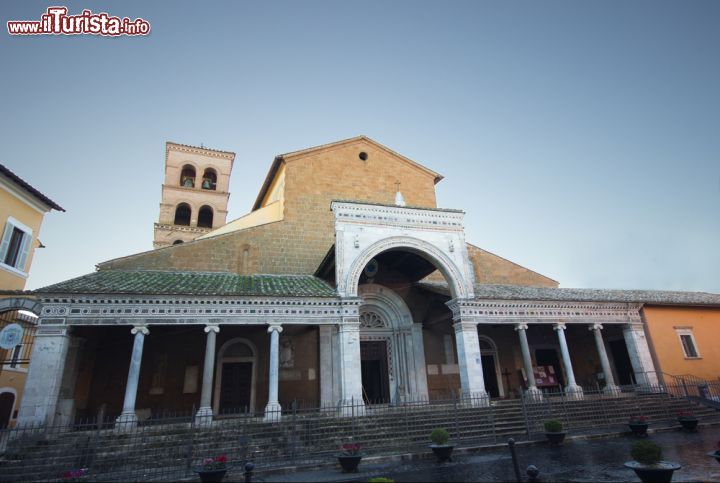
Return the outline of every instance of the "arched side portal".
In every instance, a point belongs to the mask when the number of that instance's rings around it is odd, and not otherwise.
[[[39,316],[41,309],[41,305],[39,301],[28,298],[8,298],[6,299],[0,299],[0,313],[13,310],[25,310],[33,313]]]
[[[233,338],[223,344],[218,352],[213,403],[213,412],[220,415],[247,411],[253,414],[255,407],[257,368],[257,349],[251,341],[243,338]]]
[[[488,393],[492,397],[504,397],[505,394],[500,366],[499,355],[495,342],[489,336],[479,335],[479,342],[482,361],[482,365],[484,373],[484,379]]]
[[[376,284],[367,284],[359,286],[359,295],[363,300],[360,310],[360,325],[361,367],[365,397],[371,402],[375,401],[388,400],[392,403],[423,400],[428,399],[428,392],[421,324],[414,324],[409,309],[401,297],[389,288]]]

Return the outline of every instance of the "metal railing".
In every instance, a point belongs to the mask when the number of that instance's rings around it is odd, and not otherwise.
[[[331,462],[341,443],[351,440],[360,444],[364,455],[388,455],[427,451],[430,432],[438,426],[447,429],[455,446],[466,447],[501,442],[511,436],[518,440],[536,437],[547,419],[560,419],[568,431],[577,432],[625,424],[631,415],[644,415],[653,423],[675,419],[678,412],[692,410],[718,414],[715,410],[697,406],[687,396],[678,396],[679,386],[624,386],[612,394],[596,388],[586,388],[582,395],[560,392],[507,400],[490,400],[486,395],[430,401],[408,401],[389,404],[366,405],[361,401],[329,407],[315,407],[299,402],[287,404],[281,411],[255,415],[243,408],[208,421],[196,420],[194,413],[156,414],[136,423],[113,423],[111,418],[78,420],[66,425],[16,427],[0,431],[0,481],[61,480],[66,471],[88,467],[89,478],[107,481],[174,480],[192,478],[194,468],[205,458],[225,455],[232,466],[228,478],[241,479],[244,463],[251,459],[259,469],[294,465],[313,465]]]

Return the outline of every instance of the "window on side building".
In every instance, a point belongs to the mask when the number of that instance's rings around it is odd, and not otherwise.
[[[25,268],[29,253],[32,239],[32,230],[14,218],[9,217],[4,228],[2,239],[0,243],[0,266],[6,269],[17,272],[26,273]]]
[[[685,358],[700,358],[700,356],[695,339],[693,333],[692,328],[676,328],[676,331],[679,337]]]

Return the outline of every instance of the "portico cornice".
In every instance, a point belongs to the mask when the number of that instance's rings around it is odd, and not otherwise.
[[[356,304],[336,298],[291,297],[287,298],[261,297],[230,298],[224,297],[151,296],[61,296],[43,299],[39,322],[40,326],[59,325],[185,325],[193,324],[212,325],[228,324],[247,325],[259,325],[274,321],[281,324],[315,325],[340,323],[344,312]]]
[[[550,323],[554,324],[561,322],[568,324],[579,323],[594,323],[599,322],[611,324],[633,324],[642,323],[640,311],[643,305],[639,303],[595,302],[575,302],[506,300],[468,299],[462,300],[454,299],[447,303],[454,315],[454,319],[474,318],[478,323],[517,323],[521,321],[525,323]]]

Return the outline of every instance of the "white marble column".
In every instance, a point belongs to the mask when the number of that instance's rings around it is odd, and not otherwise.
[[[58,396],[58,402],[55,414],[54,424],[64,425],[73,424],[75,413],[75,390],[81,359],[83,356],[83,347],[85,340],[77,337],[71,337],[70,339],[61,385]]]
[[[462,394],[463,399],[467,399],[472,405],[480,406],[489,404],[489,398],[485,388],[477,327],[477,323],[473,321],[464,321],[460,319],[453,324],[455,333]]]
[[[39,325],[33,344],[33,348],[17,421],[17,426],[40,426],[53,424],[58,402],[67,356],[71,341],[71,337],[68,333],[69,329],[64,327],[51,327]]]
[[[337,332],[337,326],[333,325],[319,325],[319,371],[320,397],[321,409],[335,411],[340,398],[339,385],[338,354],[337,341],[338,337]]]
[[[197,425],[209,425],[212,421],[213,416],[212,401],[212,386],[214,374],[216,349],[216,337],[220,329],[218,325],[207,325],[204,329],[206,335],[206,347],[204,361],[200,406],[195,417]]]
[[[520,323],[521,324],[516,324],[515,329],[518,332],[523,360],[523,364],[528,383],[527,393],[533,397],[538,398],[542,398],[542,393],[537,387],[533,369],[531,356],[526,332],[529,325]]]
[[[615,383],[614,378],[606,351],[601,332],[603,328],[602,324],[597,323],[592,325],[589,329],[594,332],[595,341],[605,379],[606,384],[603,391],[611,393],[619,392],[619,388]]]
[[[129,429],[135,426],[138,420],[135,411],[135,406],[143,352],[144,338],[149,332],[148,328],[144,326],[136,326],[131,329],[131,334],[135,335],[134,340],[126,386],[123,408],[121,415],[116,419],[116,423],[120,425],[120,429]]]
[[[658,386],[658,380],[654,365],[647,340],[642,323],[632,323],[623,326],[623,334],[631,363],[635,377],[636,384],[641,385]]]
[[[341,397],[339,414],[343,416],[364,415],[365,411],[364,401],[362,395],[361,362],[360,347],[359,322],[357,318],[347,317],[340,323],[338,337],[339,341],[340,383]]]
[[[270,324],[267,330],[270,335],[269,373],[268,402],[265,409],[264,421],[269,422],[273,422],[280,421],[281,417],[281,407],[278,398],[279,374],[279,335],[283,330],[280,324]]]
[[[428,391],[426,367],[426,363],[424,351],[424,344],[422,323],[413,323],[412,330],[412,355],[410,360],[414,364],[415,392],[412,397],[420,401],[428,401]]]
[[[565,388],[566,395],[571,398],[581,398],[583,394],[582,388],[576,383],[575,377],[566,340],[565,334],[566,326],[562,323],[556,323],[553,328],[557,333],[567,380],[567,384]]]

